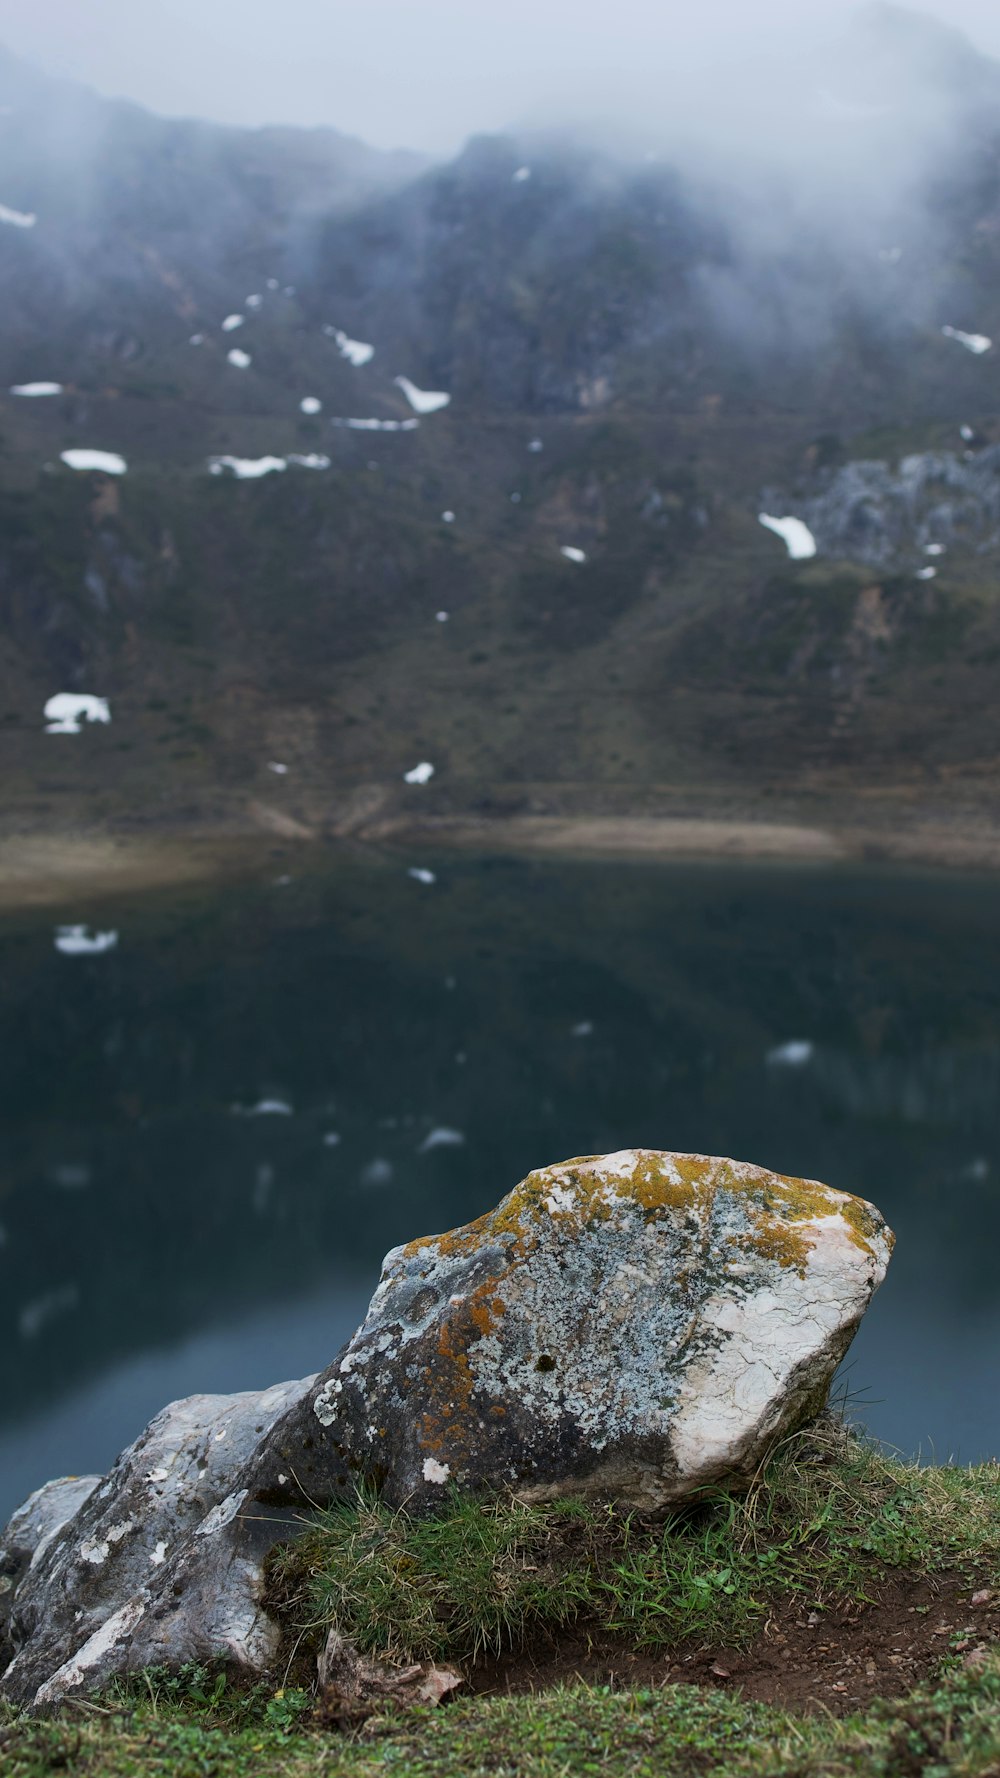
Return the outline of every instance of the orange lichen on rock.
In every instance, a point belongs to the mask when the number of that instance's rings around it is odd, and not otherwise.
[[[705,1156],[638,1150],[615,1156],[585,1156],[531,1172],[492,1212],[446,1234],[411,1241],[402,1251],[408,1258],[430,1248],[440,1258],[460,1258],[493,1241],[507,1241],[511,1260],[522,1259],[538,1239],[538,1224],[549,1217],[580,1228],[608,1220],[623,1203],[631,1202],[653,1219],[665,1212],[692,1212],[705,1219],[722,1189],[744,1202],[755,1225],[746,1232],[744,1245],[758,1255],[801,1270],[813,1244],[808,1225],[827,1215],[840,1215],[857,1245],[867,1251],[879,1230],[879,1218],[864,1201],[812,1180],[776,1174],[761,1168]]]

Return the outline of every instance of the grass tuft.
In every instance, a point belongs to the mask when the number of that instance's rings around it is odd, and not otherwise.
[[[723,1494],[658,1524],[631,1513],[574,1501],[528,1507],[512,1499],[478,1501],[451,1494],[438,1517],[414,1519],[365,1495],[315,1515],[299,1538],[272,1557],[269,1579],[272,1601],[295,1637],[312,1647],[333,1623],[363,1651],[402,1661],[449,1658],[459,1662],[526,1647],[538,1636],[578,1623],[626,1638],[634,1648],[653,1650],[691,1640],[746,1645],[780,1598],[797,1593],[818,1607],[838,1594],[862,1601],[891,1570],[907,1568],[926,1574],[958,1567],[973,1576],[1000,1556],[1000,1467],[922,1469],[884,1456],[828,1420],[786,1441],[742,1499]]]

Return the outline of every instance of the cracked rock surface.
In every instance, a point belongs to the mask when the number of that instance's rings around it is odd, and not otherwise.
[[[894,1238],[874,1206],[857,1197],[737,1161],[645,1150],[572,1160],[533,1172],[488,1215],[449,1234],[410,1242],[388,1254],[364,1323],[325,1373],[257,1396],[192,1399],[160,1414],[102,1484],[88,1477],[82,1505],[43,1489],[11,1523],[0,1550],[19,1575],[8,1592],[8,1665],[0,1693],[40,1709],[141,1666],[218,1658],[265,1672],[277,1649],[278,1631],[259,1603],[262,1558],[308,1507],[351,1495],[361,1478],[378,1486],[390,1504],[431,1511],[449,1487],[511,1490],[531,1501],[571,1494],[611,1497],[655,1513],[717,1485],[738,1487],[750,1479],[770,1445],[821,1408],[833,1376],[886,1269]]]

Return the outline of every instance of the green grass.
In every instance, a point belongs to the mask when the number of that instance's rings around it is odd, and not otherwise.
[[[386,1705],[351,1734],[322,1727],[307,1680],[327,1624],[334,1622],[363,1649],[396,1659],[450,1657],[467,1665],[492,1652],[557,1644],[561,1628],[620,1638],[621,1647],[656,1651],[688,1641],[709,1646],[751,1640],[766,1616],[788,1602],[822,1608],[844,1595],[858,1601],[892,1573],[960,1572],[970,1582],[994,1581],[1000,1559],[1000,1467],[922,1469],[891,1461],[826,1422],[786,1442],[745,1499],[717,1498],[663,1525],[574,1501],[542,1508],[449,1499],[437,1518],[415,1520],[371,1501],[316,1515],[299,1539],[271,1561],[270,1592],[286,1618],[288,1671],[303,1684],[241,1686],[200,1668],[146,1674],[109,1694],[39,1722],[0,1707],[0,1769],[6,1778],[36,1778],[66,1772],[88,1778],[402,1778],[558,1778],[594,1772],[609,1778],[922,1778],[995,1778],[1000,1769],[1000,1656],[992,1652],[967,1665],[944,1643],[937,1670],[906,1698],[877,1702],[841,1721],[820,1710],[806,1716],[687,1684],[626,1690],[577,1683],[519,1696],[469,1696],[436,1711]]]
[[[780,1598],[795,1594],[817,1605],[838,1594],[860,1599],[890,1571],[966,1568],[971,1578],[1000,1559],[1000,1467],[922,1469],[893,1461],[850,1437],[833,1421],[787,1441],[745,1498],[721,1496],[658,1525],[633,1514],[571,1502],[529,1508],[509,1499],[482,1503],[452,1495],[440,1517],[417,1520],[366,1498],[317,1514],[302,1536],[271,1560],[270,1587],[293,1641],[312,1649],[333,1622],[362,1650],[402,1661],[446,1658],[460,1662],[523,1647],[574,1622],[626,1640],[634,1648],[656,1650],[691,1639],[746,1644]]]
[[[42,1721],[0,1719],[0,1762],[6,1778],[40,1778],[54,1772],[105,1778],[331,1778],[421,1778],[454,1774],[477,1778],[562,1778],[597,1772],[609,1778],[836,1778],[990,1778],[1000,1762],[1000,1660],[973,1672],[955,1671],[899,1703],[878,1705],[841,1723],[822,1714],[805,1719],[685,1685],[629,1693],[575,1686],[528,1697],[467,1700],[440,1711],[385,1712],[355,1737],[334,1736],[304,1724],[303,1694],[255,1695],[235,1706],[195,1681],[193,1695],[167,1694],[154,1683],[131,1701]]]

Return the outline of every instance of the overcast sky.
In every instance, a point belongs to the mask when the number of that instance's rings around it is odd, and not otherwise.
[[[83,80],[105,94],[128,97],[164,114],[202,116],[229,123],[331,124],[383,147],[406,146],[438,153],[454,150],[472,132],[547,121],[585,121],[605,109],[627,116],[633,89],[636,105],[650,109],[661,73],[665,86],[722,59],[730,68],[744,57],[776,57],[792,42],[815,42],[853,10],[851,0],[502,0],[237,0],[0,0],[0,42],[52,72]],[[926,10],[965,30],[980,48],[1000,58],[1000,7],[995,0],[944,0]]]

